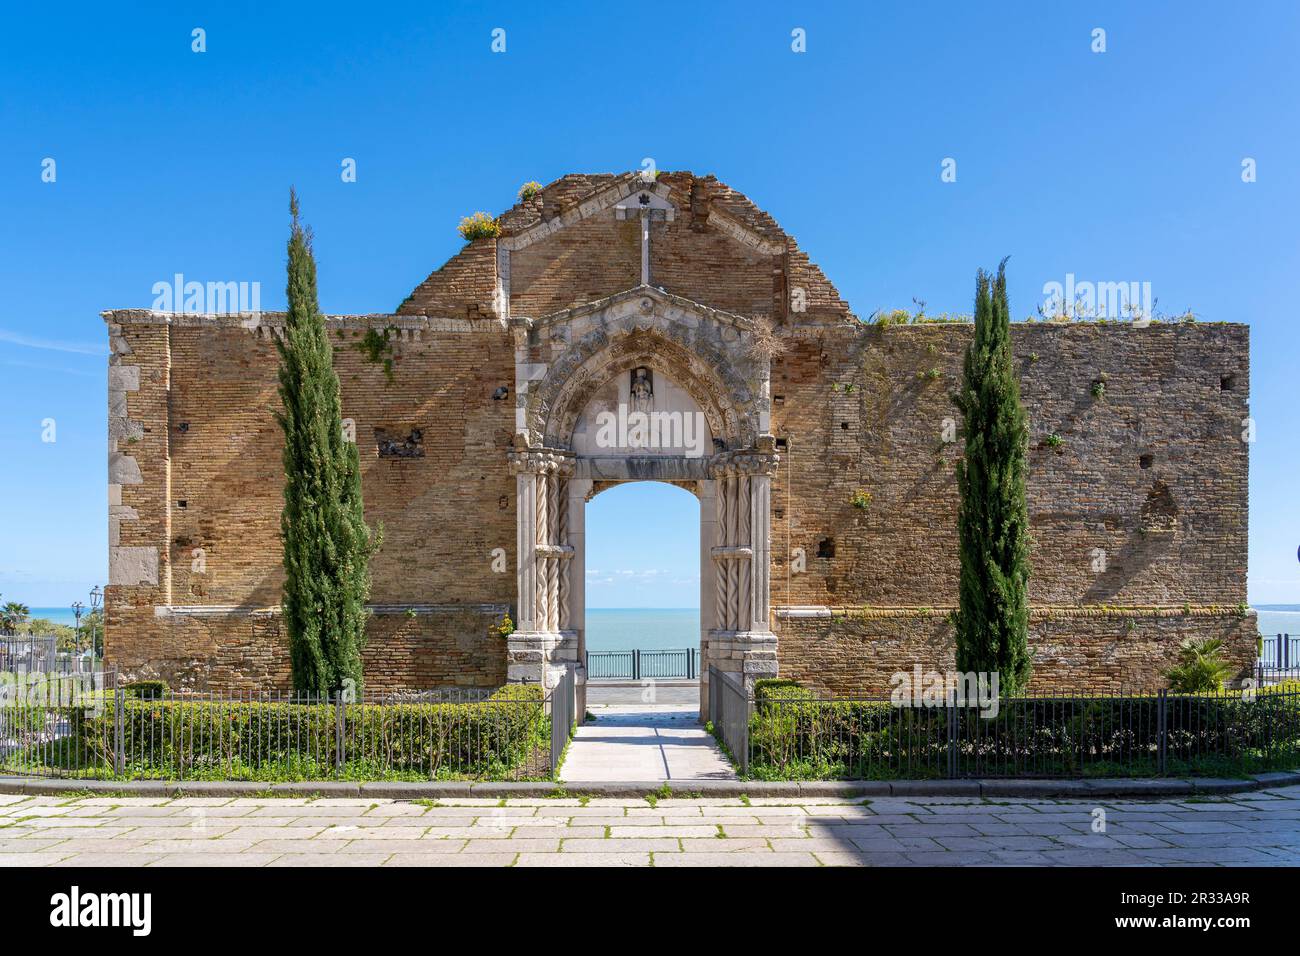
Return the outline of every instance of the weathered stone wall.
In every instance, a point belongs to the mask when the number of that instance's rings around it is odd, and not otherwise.
[[[1235,605],[1246,600],[1247,445],[1242,439],[1249,387],[1248,328],[1236,325],[1154,325],[1145,329],[1113,324],[1016,324],[1013,339],[1030,426],[1029,512],[1033,544],[1032,605]],[[917,606],[952,603],[957,587],[955,460],[960,452],[956,410],[949,396],[959,387],[961,358],[972,329],[966,324],[943,324],[832,333],[801,339],[772,364],[773,433],[788,442],[772,493],[774,551],[803,547],[807,555],[807,574],[792,573],[782,553],[773,570],[773,602],[778,605]],[[859,488],[872,496],[865,510],[850,503]],[[1092,394],[1096,382],[1105,382],[1101,397]]]
[[[282,433],[273,415],[279,407],[274,335],[281,319],[267,315],[258,327],[242,328],[237,320],[131,315],[116,338],[140,367],[141,389],[125,393],[125,418],[139,437],[117,444],[139,462],[140,482],[120,485],[122,514],[115,518],[119,543],[156,555],[157,579],[109,586],[106,653],[111,661],[133,672],[149,668],[201,685],[243,686],[259,680],[277,686],[287,680],[287,661],[275,658],[268,635],[279,628],[249,614],[278,605],[282,583],[279,516],[282,503]],[[376,321],[331,320],[344,415],[355,422],[368,524],[383,531],[383,547],[371,561],[374,605],[466,605],[494,604],[503,611],[514,601],[514,482],[501,463],[513,420],[512,402],[492,394],[513,382],[513,350],[500,324],[382,318]],[[386,616],[371,621],[367,676],[377,686],[397,686],[404,677],[488,686],[504,673],[504,649],[483,637],[483,652],[462,649],[464,627],[454,634],[418,615],[414,620],[431,632],[418,648],[399,645],[416,624],[396,629]],[[203,617],[183,617],[153,612],[170,607],[208,609]],[[396,438],[406,454],[381,457],[380,441]],[[366,328],[388,340],[372,351],[364,348]],[[446,651],[446,666],[432,662],[439,640]],[[502,552],[493,570],[492,550]]]
[[[1116,693],[1142,691],[1167,685],[1164,674],[1175,658],[1182,641],[1217,637],[1226,641],[1229,662],[1241,673],[1248,672],[1254,659],[1258,620],[1253,613],[1242,615],[1227,609],[1102,610],[1077,608],[1036,610],[1031,613],[1029,641],[1034,658],[1030,692]],[[780,642],[781,676],[796,679],[810,687],[842,694],[889,694],[891,676],[920,666],[924,672],[950,673],[955,669],[954,634],[946,609],[842,609],[823,611],[824,616],[788,618],[779,613],[775,628]]]
[[[562,440],[544,431],[634,363],[666,358],[727,448],[750,448],[769,421],[781,460],[771,486],[771,589],[782,672],[847,688],[952,652],[943,618],[957,591],[955,461],[961,450],[953,393],[972,326],[956,323],[884,327],[859,324],[830,282],[771,217],[715,178],[665,172],[651,185],[623,176],[565,176],[501,216],[501,237],[475,241],[424,280],[395,314],[330,318],[344,403],[360,448],[367,520],[384,528],[384,547],[372,562],[374,617],[366,660],[371,686],[491,685],[505,674],[505,642],[478,625],[516,601],[516,484],[506,462],[512,444]],[[1134,687],[1158,681],[1180,637],[1212,633],[1229,637],[1234,661],[1253,654],[1252,619],[1237,612],[1246,597],[1248,329],[1237,325],[1032,324],[1016,324],[1013,341],[1030,428],[1029,500],[1038,686]],[[130,670],[206,686],[284,685],[288,666],[273,612],[281,591],[279,524],[282,479],[274,335],[283,317],[214,317],[109,312],[110,582],[106,595],[108,659]],[[650,289],[641,286],[640,214],[619,220],[614,204],[650,192],[662,215],[650,227]],[[872,616],[845,629],[834,618],[781,618],[790,607],[853,608]],[[771,325],[779,344],[769,367],[759,332]]]
[[[1028,496],[1032,540],[1030,598],[1035,611],[1035,687],[1106,689],[1160,685],[1183,637],[1213,635],[1229,640],[1232,660],[1245,667],[1255,654],[1254,617],[1242,618],[1237,608],[1246,601],[1248,445],[1242,440],[1249,392],[1248,329],[1238,325],[1016,324],[1012,336],[1031,433]],[[958,577],[955,461],[960,452],[958,416],[949,396],[959,387],[962,356],[972,328],[959,323],[821,333],[798,341],[772,365],[773,432],[788,444],[773,489],[773,604],[867,608],[920,608],[916,615],[885,611],[868,626],[828,627],[815,621],[788,622],[781,632],[780,662],[785,675],[820,673],[822,685],[850,691],[863,682],[876,689],[886,674],[919,661],[952,662],[952,634],[935,610],[955,604]],[[786,556],[802,548],[807,572],[796,574]],[[871,496],[866,509],[851,504],[859,490]]]
[[[163,679],[176,688],[238,692],[291,689],[288,643],[278,611],[206,611],[196,614],[180,610],[158,616],[151,608],[138,611],[118,609],[111,619],[109,658],[130,679]],[[369,621],[363,657],[366,693],[371,694],[402,690],[453,687],[493,688],[505,683],[505,639],[496,630],[506,606],[450,606],[375,613]]]

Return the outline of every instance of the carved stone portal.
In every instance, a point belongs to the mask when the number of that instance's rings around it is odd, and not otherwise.
[[[509,462],[516,477],[519,617],[515,631],[508,639],[507,679],[553,686],[557,669],[578,664],[576,635],[570,626],[570,571],[575,550],[569,542],[569,480],[573,473],[574,460],[571,454],[550,449],[524,449],[510,452]]]
[[[752,322],[644,287],[539,320],[515,318],[517,428],[510,462],[517,479],[518,551],[518,628],[508,643],[508,679],[552,686],[567,666],[576,669],[580,700],[585,696],[585,622],[583,509],[594,483],[639,480],[669,481],[694,490],[701,503],[701,712],[706,716],[710,664],[746,683],[777,673],[776,639],[769,622],[770,485],[779,460],[769,426],[769,363],[748,346]],[[631,417],[645,412],[667,424],[672,440],[634,440]],[[626,441],[621,431],[624,418],[629,425]]]

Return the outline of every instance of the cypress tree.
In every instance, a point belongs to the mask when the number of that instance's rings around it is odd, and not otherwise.
[[[1017,694],[1026,688],[1032,666],[1027,643],[1028,621],[1029,538],[1025,486],[1026,473],[1027,417],[1021,403],[1010,343],[1010,322],[1004,259],[994,277],[982,270],[978,271],[974,336],[966,351],[961,392],[954,398],[963,415],[964,456],[957,468],[959,494],[958,533],[960,560],[959,609],[956,618],[956,661],[959,672],[997,672],[1001,694]]]
[[[368,558],[379,542],[365,525],[357,446],[344,438],[339,383],[332,364],[332,350],[318,302],[316,272],[310,234],[299,225],[297,196],[290,191],[291,233],[288,245],[287,284],[288,314],[283,336],[277,340],[280,362],[278,387],[284,410],[276,415],[285,437],[283,456],[285,479],[281,529],[285,575],[281,610],[289,640],[294,689],[301,693],[322,694],[343,688],[349,679],[359,692],[362,680],[361,650],[365,639],[366,601],[369,591]]]

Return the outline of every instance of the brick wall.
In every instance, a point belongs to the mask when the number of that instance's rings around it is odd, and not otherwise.
[[[277,611],[155,615],[153,608],[138,610],[116,608],[110,618],[111,643],[108,652],[111,662],[130,679],[163,679],[176,688],[238,692],[291,689],[288,642]],[[505,608],[451,607],[434,610],[377,613],[369,620],[363,660],[366,693],[450,687],[493,688],[505,683],[505,639],[495,631]]]
[[[1226,642],[1230,664],[1241,674],[1248,672],[1254,659],[1257,625],[1255,614],[1240,615],[1227,609],[1138,611],[1087,609],[1045,609],[1032,612],[1028,639],[1035,663],[1029,691],[1109,693],[1144,690],[1167,685],[1164,675],[1176,657],[1180,644],[1187,639],[1220,638]],[[955,670],[954,632],[945,610],[837,609],[831,617],[776,620],[780,648],[781,676],[796,679],[808,686],[839,693],[889,694],[891,676],[920,666],[924,672]]]
[[[771,363],[771,419],[782,460],[772,488],[772,605],[886,610],[868,626],[806,619],[781,623],[781,670],[850,684],[951,651],[941,610],[956,601],[956,410],[951,401],[972,327],[960,323],[881,328],[857,323],[834,287],[771,217],[714,178],[666,172],[653,188],[675,206],[674,220],[652,224],[651,280],[676,296],[774,323],[784,349]],[[384,529],[384,547],[372,562],[374,604],[395,607],[436,605],[443,610],[375,616],[366,660],[374,687],[433,681],[490,685],[504,674],[504,646],[479,619],[515,601],[515,485],[505,458],[515,431],[516,346],[499,311],[536,318],[629,289],[640,281],[639,221],[618,221],[609,204],[633,182],[619,176],[569,176],[502,215],[502,238],[474,242],[419,285],[397,314],[330,318],[345,413],[356,425],[368,522]],[[1154,680],[1181,634],[1227,634],[1237,660],[1254,651],[1250,621],[1235,610],[1246,597],[1247,446],[1240,440],[1249,392],[1248,329],[1242,325],[1016,324],[1012,336],[1031,432],[1029,492],[1036,643],[1054,650],[1039,659],[1038,681],[1128,683]],[[198,684],[281,685],[288,665],[274,614],[258,614],[279,602],[281,473],[274,334],[283,317],[202,317],[106,312],[110,335],[110,585],[106,590],[108,657],[125,668]],[[524,363],[550,361],[565,343],[536,336],[517,353]],[[383,340],[375,356],[364,349],[367,330]],[[789,557],[800,548],[807,570],[795,574]],[[491,569],[496,547],[505,551],[505,573]],[[804,290],[806,311],[789,307],[795,289]],[[859,490],[871,497],[865,510],[850,504]]]
[[[160,552],[158,583],[109,586],[106,656],[135,675],[153,671],[198,686],[283,685],[289,676],[276,618],[250,614],[278,605],[282,583],[279,518],[282,501],[282,433],[273,415],[280,405],[276,385],[275,317],[253,331],[232,323],[177,316],[175,324],[125,324],[121,337],[142,369],[142,389],[127,394],[128,419],[145,429],[138,440],[118,446],[139,460],[142,482],[122,486],[122,501],[137,518],[119,522],[122,545],[150,545]],[[368,524],[383,531],[383,547],[372,560],[372,603],[383,605],[467,605],[473,617],[479,604],[510,605],[514,599],[514,481],[503,465],[513,422],[513,403],[491,397],[500,385],[513,383],[513,350],[503,329],[494,324],[439,331],[425,321],[390,319],[378,323],[340,320],[330,323],[345,417],[355,420]],[[482,649],[466,651],[466,628],[418,615],[411,624],[380,615],[370,625],[366,675],[378,686],[399,686],[404,679],[488,686],[504,675],[504,642],[482,638]],[[380,457],[376,433],[408,435],[420,432],[418,457]],[[374,362],[360,346],[365,328],[389,329],[389,343]],[[225,617],[157,615],[154,607],[233,607]],[[493,571],[492,551],[502,548],[504,572]]]
[[[1235,325],[1159,325],[1144,329],[1108,324],[1015,325],[1013,339],[1030,426],[1029,513],[1033,541],[1031,603],[1038,605],[1235,605],[1246,600],[1247,446],[1241,439],[1249,386],[1247,327]],[[789,444],[773,489],[773,604],[914,606],[950,603],[957,590],[955,462],[961,441],[944,442],[944,429],[958,418],[950,396],[959,386],[961,358],[972,327],[952,324],[879,329],[801,340],[773,363],[773,432]],[[788,574],[786,544],[807,551],[808,573]],[[865,511],[850,504],[858,488],[872,496]],[[833,539],[835,557],[817,558],[818,545]],[[1092,386],[1105,380],[1104,397],[1093,397]]]

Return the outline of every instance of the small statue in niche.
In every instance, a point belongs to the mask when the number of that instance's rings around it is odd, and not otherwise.
[[[631,372],[630,393],[634,410],[641,411],[649,411],[653,396],[653,379],[651,370],[646,367],[638,367]]]

